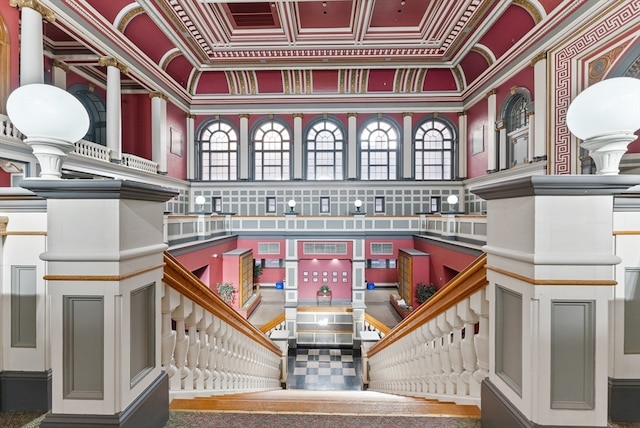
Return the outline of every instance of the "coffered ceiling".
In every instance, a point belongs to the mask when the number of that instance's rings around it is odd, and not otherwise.
[[[480,85],[493,70],[536,48],[534,44],[586,2],[580,0],[257,0],[63,0],[41,2],[55,12],[55,22],[44,22],[45,49],[50,56],[65,63],[97,85],[105,85],[106,69],[97,63],[100,57],[114,57],[129,69],[122,81],[124,90],[162,91],[179,102],[191,106],[244,102],[249,98],[259,102],[300,103],[377,99],[395,100],[428,99],[442,102],[459,100],[462,94]]]

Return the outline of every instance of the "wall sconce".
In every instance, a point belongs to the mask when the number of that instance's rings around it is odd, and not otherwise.
[[[74,143],[83,138],[87,131],[90,123],[88,113],[80,101],[68,92],[55,86],[37,83],[22,86],[13,91],[8,98],[6,104],[7,113],[11,121],[20,132],[26,136],[24,143],[30,146],[41,167],[40,179],[58,179],[62,177],[61,169],[66,155],[76,149]]]
[[[198,211],[203,211],[204,205],[206,201],[205,197],[201,195],[197,196],[196,195],[195,202],[198,208]]]
[[[360,213],[361,208],[363,203],[360,199],[356,199],[354,202],[354,205],[356,209],[356,213]]]
[[[571,102],[566,115],[566,123],[569,129],[575,136],[584,141],[579,145],[589,151],[589,155],[596,164],[596,175],[617,175],[619,171],[619,165],[622,157],[627,150],[628,145],[638,137],[634,134],[640,127],[640,79],[628,77],[618,77],[603,80],[585,89]]]
[[[459,200],[457,195],[453,194],[452,194],[447,197],[447,203],[450,205],[449,210],[450,211],[455,211],[453,208],[456,206]]]
[[[289,213],[293,214],[296,205],[296,201],[292,199],[288,201],[289,211]]]

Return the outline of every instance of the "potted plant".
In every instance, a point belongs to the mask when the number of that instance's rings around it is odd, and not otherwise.
[[[433,284],[426,284],[423,282],[418,282],[416,290],[416,295],[418,303],[422,304],[435,294],[437,290]]]
[[[319,293],[324,294],[329,294],[331,291],[329,286],[325,284],[322,284],[319,289]]]
[[[263,266],[259,263],[258,264],[254,263],[253,272],[253,278],[254,288],[259,291],[260,286],[259,282],[258,282],[263,270]]]
[[[235,298],[235,294],[236,290],[232,283],[218,283],[217,288],[218,292],[223,301],[230,305],[232,304]]]

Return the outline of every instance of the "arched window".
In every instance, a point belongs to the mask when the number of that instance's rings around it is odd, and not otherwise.
[[[399,153],[399,132],[396,126],[391,122],[383,118],[379,118],[366,124],[360,134],[360,178],[363,180],[394,180],[397,178]]]
[[[106,103],[100,94],[95,92],[94,88],[85,84],[78,84],[70,87],[68,91],[76,97],[83,105],[87,111],[90,119],[90,125],[86,135],[82,139],[105,146],[107,145],[106,136]]]
[[[218,180],[223,181],[235,181],[238,177],[238,139],[236,130],[229,123],[219,120],[204,123],[197,137],[197,142],[200,154],[200,176],[201,180],[208,181]]]
[[[454,178],[454,150],[456,142],[455,134],[453,126],[444,120],[433,118],[429,118],[418,125],[414,137],[414,174],[416,180],[445,180]]]
[[[271,119],[260,124],[253,135],[254,173],[254,179],[258,181],[267,180],[289,180],[290,176],[290,158],[291,142],[290,133],[284,125],[276,120]]]
[[[508,169],[509,168],[530,162],[529,147],[529,107],[531,100],[529,92],[525,89],[518,87],[507,101],[503,110],[503,115],[502,119],[506,130],[506,145],[505,145],[507,164]]]
[[[329,119],[322,119],[312,124],[306,135],[306,180],[342,180],[344,176],[344,150],[345,144],[343,131],[339,124],[333,120]]]

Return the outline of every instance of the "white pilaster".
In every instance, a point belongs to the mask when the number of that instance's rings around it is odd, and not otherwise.
[[[535,160],[547,157],[547,111],[548,107],[547,100],[547,89],[548,85],[547,70],[547,61],[546,52],[533,59],[534,73],[534,105],[535,119],[532,125],[530,121],[530,127],[533,131],[533,141],[530,140],[530,146],[533,145],[533,159]]]
[[[158,172],[162,174],[167,174],[167,156],[168,150],[167,148],[169,144],[167,136],[167,96],[158,92],[152,92],[148,95],[151,99],[151,112],[152,116],[151,121],[152,151],[152,160],[158,164]]]
[[[249,131],[248,127],[249,119],[249,114],[239,114],[240,121],[239,144],[239,160],[240,164],[239,169],[239,180],[247,180],[249,177],[249,167],[250,163],[249,154]]]
[[[53,12],[46,8],[36,1],[13,0],[11,4],[21,8],[20,43],[20,86],[35,83],[44,83],[44,64],[43,41],[43,17],[50,21],[54,19]]]
[[[404,112],[403,115],[403,166],[402,179],[408,179],[412,178],[413,162],[412,163],[413,158],[412,153],[413,153],[412,134],[413,133],[412,120],[413,112]]]
[[[69,67],[64,63],[58,60],[54,60],[52,70],[52,79],[55,86],[65,90],[67,89],[67,74]]]
[[[293,141],[293,178],[294,180],[303,178],[303,137],[302,133],[303,131],[302,127],[303,113],[296,113],[292,115],[294,120]]]
[[[498,169],[496,162],[497,151],[495,134],[496,112],[497,107],[496,104],[496,90],[494,89],[487,94],[487,120],[488,124],[487,149],[487,171],[494,171]]]
[[[357,113],[349,113],[348,116],[348,166],[347,179],[357,179],[358,160],[357,156]]]
[[[120,161],[122,153],[121,93],[121,77],[120,73],[127,71],[126,67],[120,64],[113,58],[100,58],[99,65],[107,67],[107,95],[106,106],[107,120],[106,133],[107,147],[111,150],[112,156],[112,160],[116,162]]]
[[[187,132],[186,141],[187,165],[187,179],[192,180],[196,178],[195,163],[195,158],[198,154],[195,150],[195,115],[187,114],[186,117],[186,128]]]
[[[468,130],[467,115],[466,111],[458,112],[458,127],[459,131],[458,140],[458,167],[457,178],[467,178],[468,146]]]

